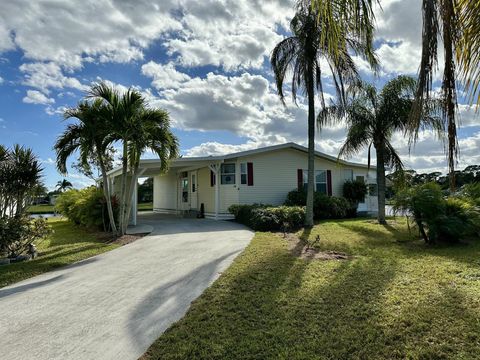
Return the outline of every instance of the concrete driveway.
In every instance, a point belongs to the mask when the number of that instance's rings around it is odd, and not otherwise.
[[[191,302],[205,290],[247,245],[253,236],[252,232],[240,225],[231,222],[207,220],[183,219],[171,216],[161,216],[152,213],[139,216],[139,222],[154,226],[151,234],[135,242],[109,252],[43,275],[0,289],[0,359],[137,359],[162,332],[185,314]]]

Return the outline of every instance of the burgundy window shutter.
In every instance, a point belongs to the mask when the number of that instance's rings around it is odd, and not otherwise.
[[[253,164],[252,162],[248,162],[247,165],[247,186],[253,186]]]
[[[297,169],[297,184],[298,190],[302,190],[303,188],[303,169]]]
[[[216,179],[215,174],[211,169],[210,174],[210,185],[213,187],[215,185]]]
[[[331,170],[327,170],[327,192],[328,196],[332,196],[332,177]]]

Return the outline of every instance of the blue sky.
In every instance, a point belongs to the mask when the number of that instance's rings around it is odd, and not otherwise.
[[[165,108],[170,112],[174,131],[179,138],[183,154],[192,156],[224,153],[291,141],[306,144],[306,105],[282,107],[276,94],[268,61],[268,57],[275,44],[288,34],[288,23],[293,13],[293,2],[289,0],[204,0],[142,0],[104,1],[100,0],[38,1],[0,2],[0,143],[10,146],[17,143],[32,147],[43,163],[46,184],[51,189],[62,176],[56,172],[52,147],[56,137],[63,130],[62,109],[77,104],[92,81],[106,80],[122,88],[134,86],[144,93],[151,105]],[[377,11],[377,31],[375,43],[382,67],[378,78],[374,80],[362,60],[357,58],[357,64],[364,78],[380,86],[395,75],[403,73],[415,75],[418,67],[420,50],[420,0],[386,1],[382,3],[383,11]],[[446,171],[446,164],[442,145],[431,132],[424,132],[413,152],[409,153],[407,141],[398,133],[394,138],[394,143],[400,151],[407,166],[423,171]],[[480,163],[480,129],[478,117],[468,105],[461,103],[458,110],[462,121],[459,139],[461,150],[460,167]],[[317,149],[336,156],[344,139],[345,127],[340,124],[324,129],[317,137]],[[92,182],[72,169],[67,176],[78,188]],[[366,155],[364,151],[351,160],[364,161]],[[333,93],[325,77],[327,97]]]

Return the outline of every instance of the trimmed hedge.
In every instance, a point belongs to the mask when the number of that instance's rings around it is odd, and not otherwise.
[[[252,205],[233,205],[228,208],[229,212],[233,214],[238,222],[250,227],[255,230],[262,231],[281,231],[297,229],[301,227],[305,220],[305,211],[304,207],[294,206],[280,206],[276,207],[259,204],[254,204]]]
[[[328,196],[326,194],[319,192],[314,192],[314,219],[333,219],[344,218],[351,213],[352,204],[346,199],[342,197]],[[305,190],[293,190],[288,193],[285,203],[286,206],[305,206],[307,194]]]

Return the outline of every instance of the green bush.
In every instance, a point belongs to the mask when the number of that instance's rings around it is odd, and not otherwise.
[[[90,227],[103,228],[105,231],[108,227],[109,223],[107,208],[105,198],[102,190],[93,186],[79,190],[74,189],[66,191],[60,195],[57,199],[55,207],[58,212],[66,217],[75,224]],[[118,207],[115,196],[112,199],[112,205],[116,214]]]
[[[463,186],[461,192],[461,196],[462,196],[468,199],[473,203],[478,206],[480,206],[480,182],[476,182],[474,183],[468,184]]]
[[[254,209],[261,208],[269,207],[269,205],[257,204],[247,205],[233,204],[235,205],[231,205],[228,209],[229,212],[234,215],[236,221],[240,223],[248,226],[251,227],[252,212]]]
[[[329,219],[344,218],[348,215],[351,205],[349,201],[343,197],[327,196],[326,194],[319,192],[314,192],[314,219]],[[288,193],[285,203],[286,206],[306,206],[306,192],[303,190],[293,190]]]
[[[44,238],[52,232],[46,220],[42,218],[32,220],[27,214],[23,214],[10,217],[0,217],[0,254],[4,254],[11,258],[17,257],[27,250],[29,245],[38,240]]]
[[[343,188],[343,195],[345,199],[347,199],[350,205],[347,214],[348,217],[356,217],[357,213],[358,204],[364,200],[368,192],[368,188],[364,181],[358,180],[349,180],[344,183]]]
[[[268,231],[291,230],[300,228],[303,224],[305,219],[305,210],[303,207],[295,206],[280,206],[276,207],[258,204],[252,205],[233,205],[229,207],[229,212],[235,216],[236,221],[248,226],[255,230],[262,231]]]
[[[399,210],[412,217],[419,230],[419,231],[425,242],[432,244],[440,241],[447,242],[455,242],[479,232],[480,226],[480,213],[478,207],[473,204],[468,198],[456,197],[445,197],[439,185],[435,183],[427,183],[400,191],[394,198],[394,209]]]

